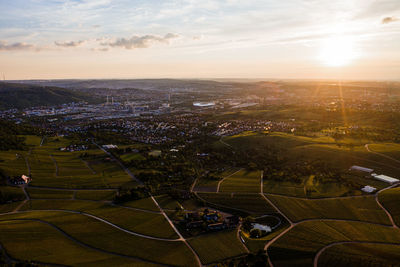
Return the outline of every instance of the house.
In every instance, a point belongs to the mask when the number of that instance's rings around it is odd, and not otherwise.
[[[114,149],[119,147],[117,145],[109,144],[107,145],[102,145],[103,148],[108,149]]]
[[[235,227],[239,224],[240,220],[240,217],[235,215],[231,216],[225,218],[225,223],[226,223],[228,227]]]
[[[386,182],[390,184],[393,184],[399,182],[399,180],[395,178],[384,175],[383,174],[379,175],[373,174],[372,176],[376,179],[381,181]]]
[[[185,214],[185,218],[186,220],[191,219],[195,221],[199,221],[201,218],[200,214],[197,212],[189,212]]]
[[[186,228],[189,229],[201,228],[203,224],[203,221],[201,220],[197,221],[193,221],[186,224]]]
[[[375,189],[377,188],[375,188],[371,186],[367,185],[368,186],[364,186],[361,190],[366,193],[371,193],[377,190]]]
[[[218,219],[218,213],[214,212],[215,213],[208,213],[204,214],[203,218],[207,221],[217,221]]]
[[[208,230],[221,230],[226,228],[226,225],[223,223],[216,223],[212,224],[209,224],[207,227]]]
[[[355,165],[349,168],[351,169],[348,170],[354,171],[358,171],[362,172],[371,173],[373,172],[373,169],[363,167]]]

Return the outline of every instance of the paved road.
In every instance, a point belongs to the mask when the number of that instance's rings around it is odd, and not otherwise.
[[[168,266],[159,263],[137,257],[130,256],[113,252],[108,251],[98,248],[92,246],[82,242],[76,239],[67,233],[57,226],[49,222],[40,219],[36,219],[32,218],[33,219],[20,218],[22,219],[12,219],[0,220],[3,221],[33,221],[42,223],[47,225],[51,227],[59,232],[64,236],[75,243],[86,248],[94,250],[99,252],[121,257],[133,259],[139,261],[156,264],[162,266]]]
[[[391,245],[395,245],[400,246],[400,244],[398,243],[379,242],[363,241],[343,241],[339,242],[335,242],[328,245],[320,249],[317,253],[314,259],[313,265],[314,267],[318,267],[318,262],[319,258],[325,250],[331,247],[344,244],[378,244]]]

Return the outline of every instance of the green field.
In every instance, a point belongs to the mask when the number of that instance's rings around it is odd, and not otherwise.
[[[280,238],[269,247],[268,253],[275,267],[276,266],[312,266],[313,260],[318,250],[331,243],[343,241],[362,241],[377,242],[400,243],[400,231],[396,230],[391,227],[387,227],[369,223],[359,222],[324,221],[303,222],[296,226]]]
[[[44,223],[36,221],[2,221],[0,216],[0,241],[7,249],[7,253],[12,257],[21,260],[57,264],[62,263],[66,265],[86,265],[107,266],[112,263],[118,265],[153,266],[153,264],[142,262],[138,260],[117,256],[111,254],[100,252],[94,249],[86,247],[64,236],[63,234],[52,227]]]
[[[397,226],[400,226],[400,204],[399,206],[400,200],[400,187],[395,188],[389,189],[384,191],[379,194],[379,200],[381,203],[390,213]]]
[[[112,190],[94,190],[90,191],[86,190],[77,190],[76,193],[76,199],[89,200],[99,200],[97,201],[104,200],[111,200],[114,198],[115,194],[116,191]]]
[[[227,230],[218,232],[215,233],[202,235],[189,240],[189,243],[198,254],[203,264],[208,264],[222,260],[226,258],[234,257],[245,254],[247,253],[243,246],[241,242],[236,235],[236,230]]]
[[[61,229],[73,238],[93,247],[112,252],[144,259],[169,265],[190,266],[195,260],[190,250],[185,246],[183,242],[177,241],[165,241],[153,240],[128,234],[109,225],[86,216],[78,214],[71,214],[59,211],[51,212],[33,211],[35,212],[22,213],[0,216],[0,220],[18,219],[29,219],[36,218],[53,224]],[[53,239],[53,245],[57,242]]]
[[[156,200],[163,209],[167,209],[174,210],[177,208],[180,209],[181,207],[181,206],[178,201],[174,200],[174,199],[167,195],[160,195],[155,197]]]
[[[275,213],[276,211],[266,200],[259,195],[255,194],[240,194],[220,193],[198,193],[198,196],[211,204],[224,208],[225,207],[234,209],[255,215],[261,215]]]
[[[250,172],[245,170],[240,171],[235,173],[224,180],[222,182],[220,186],[220,192],[237,192],[241,193],[245,192],[250,193],[257,193],[261,192],[261,186],[260,182],[261,176],[261,171],[254,171]]]
[[[39,146],[41,138],[28,135],[27,142],[31,146],[29,151],[0,151],[0,167],[6,174],[14,176],[15,175],[28,174],[27,160],[30,168],[32,179],[32,185],[46,187],[75,188],[115,188],[123,184],[131,181],[130,177],[122,170],[118,164],[107,158],[106,154],[98,149],[76,152],[61,152],[59,148],[64,147],[70,144],[70,140],[63,138],[47,137],[44,142],[43,146]],[[84,152],[90,156],[86,159],[80,158]]]
[[[35,199],[72,199],[73,193],[72,191],[52,190],[44,189],[32,188],[28,188],[27,190],[30,197],[30,198]]]
[[[318,260],[318,266],[356,266],[363,267],[374,266],[378,267],[391,266],[399,266],[400,260],[400,245],[387,245],[374,243],[376,244],[343,244],[334,246],[325,250]]]
[[[293,198],[281,196],[267,195],[268,198],[290,219],[295,222],[301,221],[307,219],[341,219],[356,220],[391,225],[387,215],[377,204],[374,196],[359,197],[353,198],[323,199],[305,199]]]
[[[124,208],[120,206],[115,206],[98,202],[75,200],[54,200],[50,201],[42,200],[31,200],[25,204],[22,210],[66,210],[81,211],[98,217],[106,220],[128,230],[142,234],[156,237],[173,239],[178,237],[166,220],[161,214],[152,213]]]
[[[8,151],[0,151],[0,168],[6,175],[13,176],[20,176],[23,174],[28,175],[29,173],[26,163],[25,158],[28,152],[26,151],[19,151],[12,150]]]

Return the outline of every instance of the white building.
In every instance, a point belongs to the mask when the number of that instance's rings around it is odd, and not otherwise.
[[[365,186],[361,189],[362,191],[367,193],[371,193],[377,190],[375,189],[377,188],[375,188],[371,186],[367,185],[368,186]]]
[[[397,183],[395,182],[399,182],[399,180],[395,178],[384,175],[383,174],[379,175],[373,174],[375,175],[372,175],[375,179],[385,182],[392,184]]]
[[[351,167],[350,170],[355,171],[360,171],[370,173],[374,172],[373,171],[373,169],[363,167],[355,165]]]

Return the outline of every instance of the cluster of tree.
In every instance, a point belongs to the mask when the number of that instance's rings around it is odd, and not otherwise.
[[[27,125],[20,125],[10,121],[0,120],[0,150],[9,150],[13,149],[18,150],[23,150],[27,149],[27,145],[25,143],[25,137],[19,135],[37,134],[37,129]]]
[[[120,188],[114,198],[113,202],[117,204],[135,200],[138,200],[144,198],[149,197],[149,194],[147,189],[143,187],[133,187],[135,188],[126,189]]]
[[[48,87],[24,84],[6,83],[0,83],[0,109],[10,109],[14,108],[19,109],[31,107],[60,105],[66,103],[86,101],[91,102],[97,101],[98,100],[89,94],[56,87]]]

